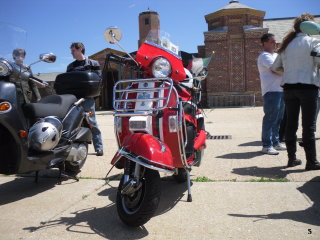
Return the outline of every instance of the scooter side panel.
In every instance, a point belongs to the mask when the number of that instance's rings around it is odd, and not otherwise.
[[[26,130],[26,122],[20,108],[17,104],[16,88],[14,84],[9,82],[0,81],[0,102],[6,101],[12,104],[12,109],[8,112],[4,113],[0,113],[0,149],[1,153],[0,162],[0,173],[7,174],[12,174],[17,172],[19,168],[23,165],[22,159],[25,157],[27,149],[27,142],[25,138],[19,138],[19,130]]]

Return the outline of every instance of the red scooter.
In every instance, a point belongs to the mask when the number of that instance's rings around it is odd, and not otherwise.
[[[161,184],[159,172],[172,173],[177,182],[188,182],[188,202],[192,201],[190,186],[190,171],[192,166],[199,166],[202,158],[205,146],[206,134],[204,127],[204,120],[200,110],[197,106],[201,97],[201,87],[200,83],[207,75],[207,65],[210,59],[190,58],[184,62],[179,53],[178,47],[169,40],[168,35],[161,35],[159,31],[154,31],[149,33],[145,41],[134,55],[130,54],[124,57],[113,54],[108,54],[105,67],[110,66],[111,62],[122,65],[122,69],[126,69],[137,74],[139,78],[133,79],[123,79],[116,82],[113,92],[113,100],[115,127],[115,132],[119,148],[110,164],[120,169],[125,169],[118,188],[116,204],[120,219],[127,225],[136,227],[145,224],[154,214],[159,204],[161,189]],[[113,27],[106,30],[105,37],[108,42],[115,43],[123,49],[118,43],[121,37],[121,33],[119,29]]]

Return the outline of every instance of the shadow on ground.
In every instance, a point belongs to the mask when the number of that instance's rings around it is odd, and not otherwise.
[[[217,158],[230,159],[244,159],[242,160],[254,158],[259,156],[263,155],[263,153],[256,151],[252,152],[247,152],[235,153],[231,153],[219,156],[215,157]]]
[[[302,186],[296,189],[299,191],[310,199],[312,203],[312,206],[304,210],[294,211],[287,211],[279,213],[273,213],[260,215],[256,214],[255,215],[233,214],[228,215],[235,217],[250,218],[254,218],[253,222],[268,219],[286,219],[304,223],[316,226],[320,226],[320,220],[319,216],[320,212],[320,177],[315,177],[309,182],[307,182]]]
[[[253,167],[238,168],[232,169],[232,173],[243,176],[250,176],[268,178],[274,179],[281,178],[286,178],[287,175],[293,173],[297,173],[306,171],[303,169],[294,169],[286,168],[285,166],[279,167],[273,167],[263,168],[255,166],[251,166]]]
[[[4,183],[0,185],[0,206],[3,205],[11,203],[26,198],[34,196],[40,193],[50,189],[54,187],[57,183],[58,182],[57,178],[39,178],[39,179],[38,183],[35,183],[35,178],[33,177],[18,177],[13,180],[9,182]]]
[[[239,144],[239,146],[246,146],[244,147],[249,146],[262,146],[262,142],[260,141],[252,141],[254,142],[242,143],[244,144]]]
[[[33,227],[27,227],[23,229],[31,232],[40,231],[43,229],[62,226],[60,225],[66,226],[66,231],[84,234],[87,234],[90,239],[90,235],[97,234],[108,239],[139,239],[145,237],[149,234],[147,229],[143,226],[136,228],[129,227],[122,223],[118,216],[115,202],[116,202],[117,187],[113,187],[109,185],[109,187],[97,193],[100,196],[108,197],[108,198],[112,203],[104,207],[93,207],[76,211],[68,214],[72,216],[65,216],[45,222],[41,222],[39,226]],[[180,201],[187,201],[182,199],[185,195],[187,187],[187,183],[179,184],[173,181],[171,177],[164,177],[162,183],[162,194],[158,209],[154,215],[160,215],[169,211]]]

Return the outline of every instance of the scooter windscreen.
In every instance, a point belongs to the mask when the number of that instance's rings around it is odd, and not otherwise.
[[[26,45],[27,33],[24,29],[20,28],[20,27],[9,24],[0,22],[0,37],[1,35],[0,42],[0,78],[8,77],[11,75],[15,75],[21,79],[28,79],[30,75],[28,71],[24,71],[26,66],[24,62],[26,54],[26,50],[25,49]]]
[[[170,34],[162,31],[156,30],[151,30],[147,36],[144,42],[140,47],[136,55],[136,61],[141,65],[142,69],[146,72],[148,77],[163,78],[168,77],[175,81],[183,81],[186,77],[186,75],[180,54],[179,46],[173,43],[170,39]]]
[[[171,35],[167,32],[159,30],[150,30],[145,40],[146,42],[156,44],[154,45],[158,45],[158,47],[163,48],[175,55],[180,56],[179,47],[178,45],[174,44],[171,40]]]

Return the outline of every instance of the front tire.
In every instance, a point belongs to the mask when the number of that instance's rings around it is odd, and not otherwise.
[[[121,193],[124,178],[123,176],[121,180],[118,188],[116,201],[118,214],[121,220],[126,224],[133,227],[137,227],[142,225],[149,221],[154,214],[159,204],[161,192],[161,185],[160,176],[158,172],[154,170],[149,169],[145,169],[145,173],[140,180],[142,184],[140,188],[132,194],[130,196],[122,194]]]

